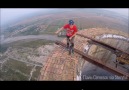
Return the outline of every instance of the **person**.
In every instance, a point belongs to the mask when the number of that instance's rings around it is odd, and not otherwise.
[[[69,20],[69,23],[64,25],[64,26],[55,32],[57,34],[63,30],[66,30],[67,44],[67,49],[70,50],[71,50],[70,55],[72,51],[73,54],[74,52],[73,50],[74,46],[74,39],[76,34],[78,30],[76,25],[75,25],[73,20]]]

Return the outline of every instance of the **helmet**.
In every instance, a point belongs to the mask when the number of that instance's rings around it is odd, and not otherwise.
[[[73,20],[69,20],[69,24],[72,25],[74,24],[74,21]]]

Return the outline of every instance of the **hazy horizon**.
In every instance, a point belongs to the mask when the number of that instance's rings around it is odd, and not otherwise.
[[[29,8],[31,9],[27,8],[14,8],[16,9],[12,8],[2,8],[1,11],[1,25],[3,25],[10,21],[12,21],[26,15],[30,15],[29,14],[41,11],[47,11],[55,9],[57,10],[59,8],[37,8],[39,9],[35,8]],[[111,9],[113,8],[108,9],[102,8],[100,9],[107,10],[119,13],[123,15],[128,16],[129,10],[128,8],[123,8],[125,9],[121,8],[119,8],[113,9],[115,8]]]

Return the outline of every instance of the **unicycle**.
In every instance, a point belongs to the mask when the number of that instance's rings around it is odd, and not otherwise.
[[[68,48],[69,54],[70,56],[73,52],[74,54],[73,47],[71,45],[70,38],[69,40],[69,44]]]

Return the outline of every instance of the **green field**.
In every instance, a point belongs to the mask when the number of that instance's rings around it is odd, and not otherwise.
[[[27,80],[27,79],[29,76],[30,71],[32,67],[33,66],[26,66],[26,64],[22,62],[17,61],[12,59],[9,59],[9,60],[5,62],[3,66],[1,71],[0,72],[0,78],[2,78],[4,80]]]
[[[5,62],[2,68],[2,70],[0,70],[0,79],[5,80],[17,80],[15,81],[19,80],[22,81],[20,80],[24,80],[28,81],[30,76],[30,73],[32,69],[34,66],[35,65],[29,65],[31,64],[27,65],[26,63],[12,59],[9,59],[9,60]],[[36,66],[35,70],[32,75],[31,80],[37,80],[40,74],[40,71],[41,67]]]
[[[26,80],[24,81],[32,80],[37,81],[39,77],[40,73],[40,72],[42,64],[35,61],[28,61],[29,60],[25,59],[27,54],[28,55],[34,55],[38,57],[38,52],[37,54],[35,50],[39,47],[43,45],[46,45],[54,43],[52,42],[54,41],[44,40],[20,40],[22,41],[18,41],[11,43],[2,45],[1,50],[0,48],[1,52],[0,53],[3,54],[0,58],[0,63],[1,61],[0,66],[0,80],[9,81],[15,80],[18,81],[22,81]],[[12,47],[11,51],[12,50],[14,50],[16,54],[17,55],[21,57],[19,62],[19,59],[16,60],[11,58],[8,58],[8,54],[4,54],[4,52],[6,52],[9,47]],[[32,75],[31,77],[31,72],[33,69]],[[36,65],[41,65],[41,66],[34,66]],[[33,63],[33,65],[31,64],[28,63]],[[4,64],[1,65],[1,63],[2,63]],[[27,61],[27,64],[26,62]],[[2,69],[1,67],[2,66]]]
[[[66,20],[62,19],[64,20],[58,20],[54,21],[50,24],[49,25],[46,29],[44,33],[53,33],[59,29],[57,28],[60,28],[65,24]]]
[[[15,41],[17,42],[7,44],[1,45],[0,49],[0,53],[4,53],[6,51],[8,51],[6,50],[10,47],[23,47],[36,48],[40,46],[45,45],[52,43],[54,42],[49,40],[44,40],[40,39],[42,40],[33,40],[29,41],[25,40]]]
[[[41,67],[39,67],[37,66],[35,72],[34,70],[31,80],[34,81],[32,80],[37,80],[40,74]]]

